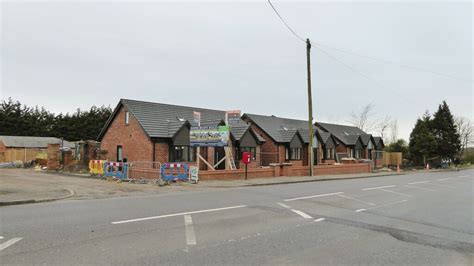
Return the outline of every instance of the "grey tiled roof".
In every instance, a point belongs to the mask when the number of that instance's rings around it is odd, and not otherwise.
[[[61,144],[61,139],[53,137],[42,137],[22,136],[0,136],[0,140],[6,147],[17,148],[47,148],[48,144]],[[74,143],[69,142],[67,141],[63,141],[63,145],[66,147],[74,147]]]
[[[305,143],[309,143],[308,125],[308,121],[302,120],[284,118],[273,116],[266,116],[262,115],[252,114],[245,113],[243,116],[248,118],[255,124],[259,127],[275,141],[281,143],[288,142],[288,135],[297,130],[299,131],[302,138]],[[291,133],[280,133],[285,131],[285,130]],[[316,127],[312,127],[315,129],[316,133]]]
[[[361,136],[368,135],[364,137],[364,139],[368,137],[367,142],[371,135],[354,126],[341,125],[337,124],[324,123],[318,122],[317,125],[321,128],[327,132],[331,133],[333,135],[344,144],[347,145],[355,145],[359,136]]]
[[[377,148],[379,149],[384,147],[385,146],[383,142],[383,139],[380,137],[374,137],[374,141]]]
[[[193,111],[201,112],[201,119],[204,121],[212,121],[225,119],[225,111],[213,110],[201,108],[166,104],[140,101],[127,99],[121,99],[120,103],[127,107],[129,111],[138,121],[145,131],[150,137],[165,138],[170,137],[170,133],[169,126],[176,127],[180,124],[178,122],[193,121]]]
[[[318,132],[320,136],[323,143],[325,144],[329,139],[331,135],[331,133],[326,132],[322,131],[320,131]]]

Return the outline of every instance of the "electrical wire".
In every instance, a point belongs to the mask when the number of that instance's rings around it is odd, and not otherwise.
[[[327,56],[337,62],[341,64],[353,72],[359,75],[372,82],[381,88],[391,91],[394,94],[408,102],[414,104],[418,105],[418,104],[414,102],[393,90],[389,88],[388,88],[378,81],[365,74],[351,66],[335,57],[325,50],[318,46],[313,46],[317,49],[322,52]]]
[[[300,37],[289,25],[283,18],[279,13],[275,7],[273,5],[270,0],[267,0],[269,4],[272,8],[276,14],[282,22],[295,37],[303,42],[306,42],[304,38]]]
[[[473,81],[474,80],[454,76],[431,70],[415,66],[397,63],[397,62],[384,59],[370,56],[361,54],[351,51],[334,47],[324,44],[317,42],[313,42],[314,45],[319,46],[325,47],[333,50],[352,55],[357,56],[363,58],[369,59],[374,61],[378,61],[390,64],[397,65],[398,67],[403,68],[415,70],[432,74],[460,81],[472,83]]]

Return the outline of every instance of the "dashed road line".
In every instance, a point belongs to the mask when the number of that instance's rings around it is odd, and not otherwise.
[[[341,194],[338,194],[338,196],[349,199],[363,203],[369,205],[375,206],[376,204],[374,203],[365,201],[351,197]]]
[[[333,193],[321,194],[317,195],[307,196],[295,198],[286,199],[284,200],[285,202],[299,200],[313,198],[329,196],[334,195],[343,194],[343,192],[337,192]]]
[[[301,216],[306,219],[311,219],[314,218],[309,215],[301,211],[293,209],[290,210],[297,214]]]
[[[171,214],[156,216],[133,219],[111,222],[113,224],[119,224],[135,222],[148,220],[164,218],[178,216],[192,214],[202,213],[219,211],[226,210],[241,208],[248,206],[246,205],[237,205],[239,206],[234,206],[219,208],[203,210],[186,212]]]
[[[319,219],[315,219],[314,222],[320,222],[325,220],[325,218],[317,218]]]
[[[0,240],[3,239],[5,238],[2,236],[0,236]]]
[[[184,215],[184,219],[186,236],[186,241],[187,245],[195,245],[197,244],[195,234],[194,232],[192,219],[191,215]]]
[[[448,177],[450,178],[445,178],[437,179],[437,181],[442,181],[454,179],[453,177]]]
[[[426,188],[417,187],[415,186],[405,185],[405,187],[406,187],[422,190],[429,191],[433,192],[437,190],[435,190]]]
[[[361,190],[365,190],[363,191],[371,190],[380,189],[394,187],[397,185],[386,185],[388,186],[383,186],[377,187],[365,188]]]
[[[436,184],[434,183],[430,183],[430,185],[441,187],[454,188],[455,188],[455,187],[447,185]]]
[[[430,181],[425,180],[427,181],[421,181],[408,183],[409,185],[418,184],[427,183]]]
[[[1,244],[0,245],[0,251],[5,249],[10,246],[16,243],[21,240],[23,239],[21,238],[13,238]]]
[[[285,208],[289,208],[291,207],[287,205],[282,203],[276,203],[279,205]]]
[[[355,212],[359,212],[371,210],[384,207],[390,206],[398,204],[409,201],[405,199],[406,200],[403,200],[399,201],[386,204],[377,206],[375,207],[365,209],[361,209],[355,210]]]
[[[379,190],[387,192],[400,195],[410,197],[414,197],[411,195],[407,194],[394,191],[385,189],[381,189]]]

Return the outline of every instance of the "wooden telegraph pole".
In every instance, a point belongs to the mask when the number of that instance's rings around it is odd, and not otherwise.
[[[313,135],[314,137],[313,128],[313,121],[312,102],[312,98],[311,77],[310,58],[310,54],[311,44],[309,38],[307,38],[306,41],[306,45],[307,67],[307,78],[308,100],[308,114],[309,136],[309,146],[308,148],[310,152],[309,161],[310,159],[309,168],[309,175],[313,177],[314,164]]]

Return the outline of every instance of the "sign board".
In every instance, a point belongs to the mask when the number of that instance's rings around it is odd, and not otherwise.
[[[250,164],[252,156],[251,152],[243,152],[242,155],[242,163],[245,164]]]
[[[198,125],[199,127],[200,125],[201,117],[201,113],[199,112],[193,111],[193,119],[194,123]]]
[[[189,170],[190,177],[190,181],[193,181],[197,183],[198,181],[199,168],[196,166],[191,166]]]
[[[190,146],[199,147],[221,147],[228,146],[229,138],[229,126],[210,126],[208,127],[191,127],[190,134]]]
[[[241,118],[241,110],[231,110],[226,112],[226,123],[229,125],[237,124],[240,122]]]

